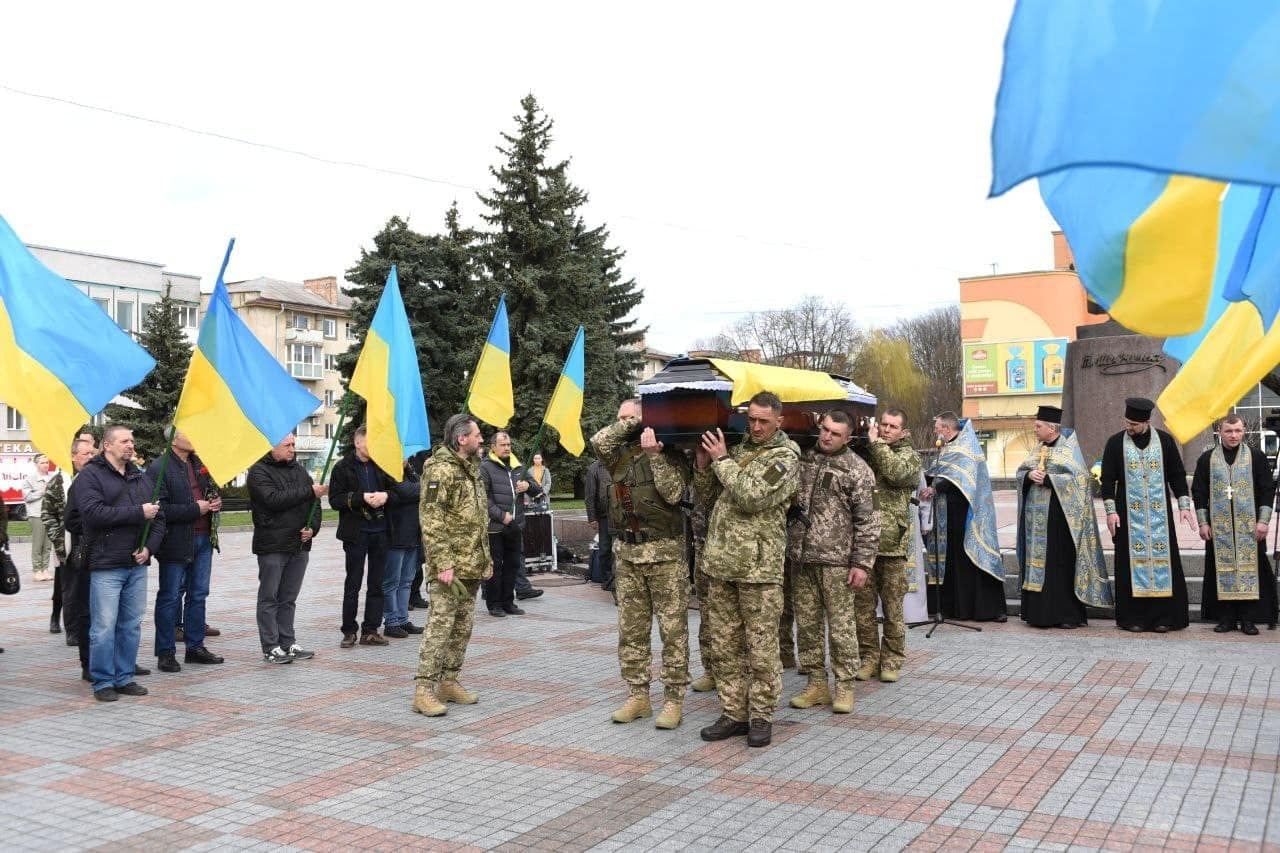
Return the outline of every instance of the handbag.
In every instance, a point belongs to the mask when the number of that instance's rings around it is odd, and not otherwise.
[[[17,594],[20,589],[20,575],[6,548],[0,550],[0,594],[9,595]]]

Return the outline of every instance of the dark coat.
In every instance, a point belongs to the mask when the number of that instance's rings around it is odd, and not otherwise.
[[[481,476],[488,498],[489,532],[501,532],[505,529],[502,520],[506,512],[513,515],[511,526],[515,528],[524,528],[524,511],[523,500],[516,501],[514,488],[516,483],[522,480],[529,484],[529,489],[525,494],[534,499],[542,495],[542,487],[528,476],[523,465],[511,465],[512,456],[504,462],[491,453],[481,461]]]
[[[339,520],[337,528],[337,538],[341,541],[354,541],[361,536],[366,519],[380,516],[384,517],[403,502],[395,481],[373,463],[377,487],[371,491],[386,491],[389,498],[385,506],[379,509],[368,506],[363,499],[363,494],[366,490],[361,484],[357,468],[358,461],[354,452],[343,457],[332,469],[329,484],[329,499],[331,507],[339,511]]]
[[[389,547],[393,549],[410,549],[420,547],[422,542],[419,518],[420,476],[407,465],[402,483],[393,486],[397,500],[394,505],[389,496],[386,515],[389,528]]]
[[[133,557],[146,522],[141,505],[152,501],[154,481],[151,473],[145,473],[130,461],[122,474],[109,463],[104,455],[100,454],[89,460],[74,482],[74,500],[69,502],[70,512],[78,514],[77,526],[81,528],[86,539],[87,564],[90,570],[137,566]],[[152,554],[156,553],[165,536],[166,521],[163,510],[154,517],[145,545]],[[168,499],[162,486],[158,500],[163,504]]]
[[[268,453],[249,469],[247,481],[254,532],[251,547],[254,554],[286,553],[291,554],[311,550],[311,541],[302,543],[301,530],[308,526],[317,533],[322,524],[322,511],[314,494],[312,478],[301,464],[295,461],[277,461]]]
[[[161,508],[166,520],[166,530],[165,537],[156,554],[158,560],[163,563],[186,563],[194,560],[194,526],[200,515],[198,504],[193,496],[186,463],[170,449],[168,461],[165,467],[165,478]],[[198,473],[203,466],[198,457],[193,453],[191,458],[192,468]],[[152,465],[151,470],[158,472],[161,465],[157,462]]]
[[[585,475],[585,507],[588,521],[600,521],[608,518],[610,491],[612,482],[610,473],[599,460],[595,460],[588,468]]]

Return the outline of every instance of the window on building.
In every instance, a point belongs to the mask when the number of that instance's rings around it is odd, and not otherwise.
[[[101,412],[91,417],[90,424],[97,427],[105,427],[108,422],[107,416],[102,412]]]
[[[13,431],[20,431],[26,429],[26,425],[25,420],[20,412],[16,408],[6,406],[6,429]]]
[[[346,337],[348,341],[357,341],[358,337],[354,323],[346,323]]]
[[[198,325],[198,307],[194,305],[176,305],[175,312],[178,324],[182,327],[187,328],[196,328]]]
[[[313,435],[313,427],[310,417],[299,422],[295,430],[295,436],[300,437],[309,437]]]
[[[98,305],[104,312],[110,316],[110,301],[108,298],[98,297],[93,297],[94,303]]]
[[[327,439],[332,439],[334,435],[335,424],[331,423],[326,423],[324,426],[324,437]]]
[[[337,360],[337,354],[327,353],[324,356],[324,369],[328,371],[335,371],[338,369]]]
[[[295,344],[288,344],[288,370],[293,377],[301,379],[320,379],[322,375],[322,368],[320,347],[315,345]]]
[[[323,318],[323,336],[327,339],[336,340],[338,335],[337,326],[338,324],[336,319],[328,318]]]
[[[134,331],[135,327],[134,303],[121,301],[117,301],[115,314],[117,325],[122,329],[126,331]]]
[[[299,330],[305,331],[310,329],[310,318],[308,315],[295,313],[292,318],[292,328]]]
[[[331,389],[327,389],[324,393],[324,403],[326,408],[333,408],[335,404],[334,399],[335,392]]]
[[[156,303],[146,302],[140,304],[140,325],[146,321],[152,310],[156,307]]]

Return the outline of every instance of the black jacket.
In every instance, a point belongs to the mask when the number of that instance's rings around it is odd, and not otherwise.
[[[599,460],[594,460],[587,469],[585,476],[584,494],[586,513],[588,521],[596,521],[607,520],[609,510],[610,490],[612,482],[610,473]]]
[[[86,464],[74,481],[74,499],[68,499],[69,513],[77,515],[76,526],[70,529],[80,529],[84,535],[88,569],[95,570],[137,566],[133,556],[146,522],[140,505],[152,501],[153,475],[143,472],[130,461],[122,475],[109,463],[104,455],[98,454]],[[145,544],[153,556],[165,537],[166,522],[163,510],[154,518]],[[158,500],[162,504],[168,499],[162,486]]]
[[[309,525],[313,531],[318,531],[322,523],[322,510],[314,494],[312,479],[303,466],[295,461],[286,462],[276,460],[268,453],[249,469],[247,480],[254,531],[251,548],[254,554],[286,553],[290,554],[311,550],[311,541],[301,542],[301,530]]]
[[[161,500],[161,508],[166,520],[165,537],[156,554],[159,561],[164,563],[189,562],[194,559],[194,525],[200,516],[199,508],[193,496],[186,463],[170,449],[168,461],[165,467],[164,495]],[[203,466],[196,455],[192,454],[191,461],[193,469],[198,473]],[[152,465],[155,471],[159,470],[159,460]]]
[[[513,515],[512,528],[524,528],[524,501],[515,499],[515,483],[523,480],[529,484],[529,489],[525,494],[534,499],[542,495],[542,487],[528,476],[523,465],[511,465],[512,456],[504,462],[491,453],[481,461],[481,476],[488,498],[489,532],[500,532],[505,529],[502,520],[505,512]]]
[[[386,491],[389,499],[383,508],[376,509],[367,505],[363,499],[363,493],[367,490],[362,487],[357,469],[358,459],[353,451],[341,459],[333,468],[329,482],[329,499],[331,507],[339,511],[337,538],[343,542],[359,539],[366,519],[372,517],[385,517],[404,501],[394,481],[371,461],[378,486],[371,491]]]
[[[398,549],[408,549],[420,547],[422,543],[419,518],[420,476],[407,465],[403,481],[393,485],[394,494],[398,499],[394,504],[389,496],[386,515],[389,528],[389,548]]]

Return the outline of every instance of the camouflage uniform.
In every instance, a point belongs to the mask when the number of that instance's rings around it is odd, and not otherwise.
[[[896,672],[900,670],[906,654],[906,632],[903,600],[907,592],[906,556],[910,543],[910,514],[913,509],[910,499],[918,485],[922,463],[919,455],[912,447],[907,437],[890,445],[882,441],[871,442],[868,450],[869,462],[876,476],[881,527],[878,555],[867,583],[855,596],[860,650],[863,666],[873,672]],[[883,639],[877,643],[878,632],[875,613],[877,595],[884,615]]]
[[[727,456],[695,474],[694,483],[700,502],[709,508],[708,531],[701,564],[709,579],[708,599],[703,616],[710,619],[716,662],[713,672],[725,716],[736,721],[760,720],[771,722],[781,688],[778,627],[782,606],[782,582],[786,543],[785,514],[797,482],[798,447],[780,430],[759,446],[748,437]]]
[[[65,481],[68,476],[61,471],[49,481],[42,504],[42,511],[40,521],[43,525],[54,550],[57,563],[61,565],[66,563],[66,540],[64,524],[65,506]]]
[[[423,470],[419,515],[426,561],[426,576],[430,583],[430,612],[421,643],[416,681],[421,685],[457,679],[473,628],[476,592],[491,566],[487,531],[488,502],[480,476],[478,460],[464,458],[445,445],[434,451]],[[460,600],[437,580],[439,573],[450,568],[454,569],[454,577],[465,585],[467,595]]]
[[[690,527],[693,538],[694,562],[694,587],[700,606],[700,613],[698,637],[699,643],[699,658],[703,671],[710,676],[714,671],[714,651],[710,626],[710,620],[707,615],[710,579],[702,568],[708,514],[705,507],[696,499],[696,492],[690,495],[694,507],[690,514]]]
[[[858,667],[860,625],[855,628],[854,591],[847,582],[851,567],[869,568],[873,563],[880,534],[880,521],[873,504],[874,476],[864,461],[847,447],[829,456],[814,448],[805,453],[799,464],[799,490],[795,501],[806,508],[810,526],[796,521],[789,529],[788,562],[794,567],[793,594],[799,645],[799,665],[811,678],[825,682],[824,627],[829,634],[834,682],[851,687]]]
[[[593,449],[612,477],[609,512],[614,554],[619,636],[618,651],[622,677],[633,690],[649,691],[652,623],[656,617],[662,644],[662,679],[667,700],[682,701],[689,682],[688,657],[688,571],[683,517],[678,507],[691,477],[685,456],[671,449],[651,457],[639,449],[640,419],[630,417],[607,426],[590,439]],[[626,504],[647,499],[640,494],[641,489],[654,491],[648,498],[655,506],[641,507],[642,517]],[[646,521],[650,514],[667,525],[663,530]]]

